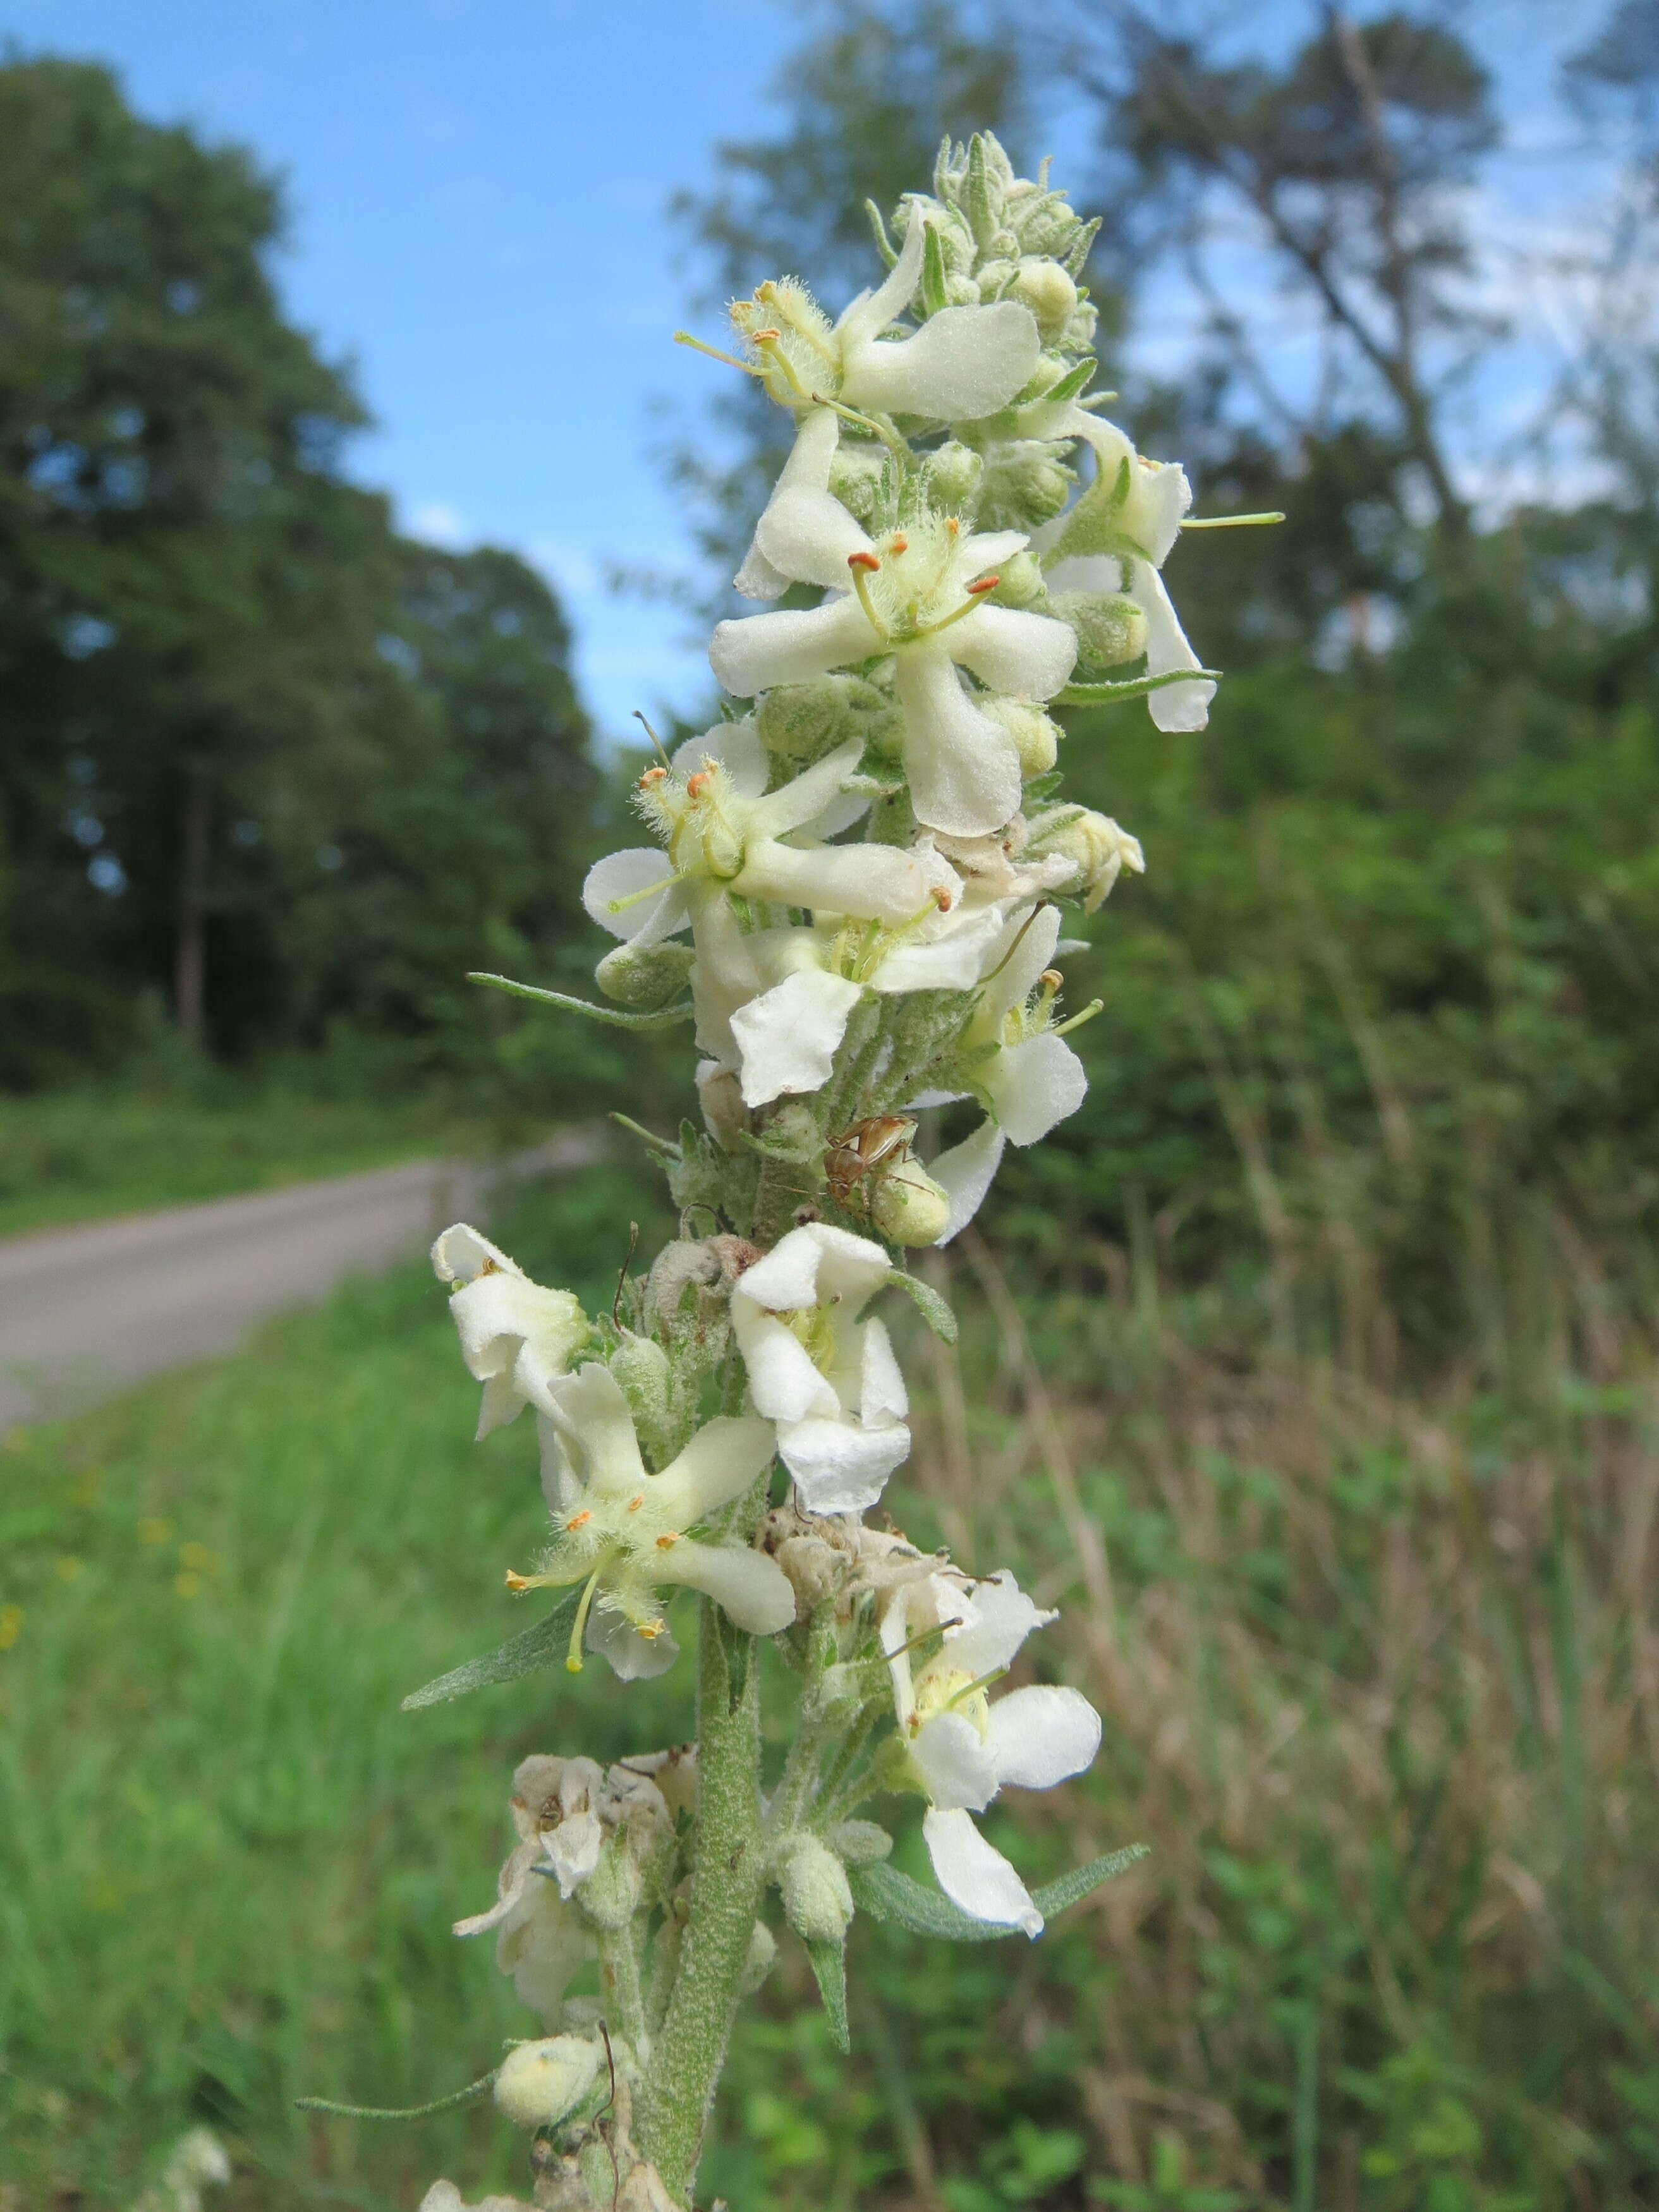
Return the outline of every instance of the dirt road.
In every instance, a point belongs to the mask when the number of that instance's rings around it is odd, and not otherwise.
[[[455,1159],[423,1159],[374,1171],[0,1240],[0,1430],[74,1410],[143,1376],[232,1350],[256,1324],[281,1311],[321,1299],[347,1274],[379,1273],[419,1251],[447,1221],[483,1216],[497,1181],[592,1165],[606,1150],[601,1127],[565,1130],[538,1148],[491,1167]]]

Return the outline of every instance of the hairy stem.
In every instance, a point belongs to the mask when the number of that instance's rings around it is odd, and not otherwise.
[[[640,1963],[634,1928],[630,1923],[617,1929],[601,1930],[598,1937],[603,1991],[614,2006],[611,2026],[626,2040],[638,2064],[648,2063],[652,2042],[642,1986]]]
[[[704,1598],[701,1608],[698,1673],[698,1802],[690,1913],[672,1995],[637,2099],[636,2139],[676,2201],[689,2203],[706,2123],[724,2059],[763,1885],[764,1856],[761,1843],[759,1667],[754,1641],[730,1626],[714,1601]]]

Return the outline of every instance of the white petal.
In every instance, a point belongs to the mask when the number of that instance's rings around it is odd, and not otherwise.
[[[737,1626],[754,1635],[772,1635],[789,1626],[795,1617],[796,1605],[793,1587],[775,1559],[745,1547],[681,1540],[653,1561],[653,1572],[660,1581],[696,1588],[716,1600]]]
[[[724,621],[715,628],[708,649],[709,664],[719,683],[735,696],[750,697],[774,685],[802,681],[867,658],[879,643],[856,597],[845,592],[811,610],[779,611]]]
[[[895,1270],[884,1249],[876,1243],[831,1224],[814,1223],[791,1231],[763,1258],[738,1277],[733,1296],[775,1312],[800,1310],[832,1299],[847,1304],[849,1319],[890,1279]]]
[[[630,1492],[645,1480],[630,1409],[616,1379],[604,1365],[590,1360],[574,1374],[557,1378],[550,1387],[549,1410],[580,1485]]]
[[[723,769],[730,787],[742,797],[758,798],[765,793],[770,773],[770,762],[752,715],[719,723],[700,737],[690,739],[677,748],[671,758],[671,768],[677,779],[684,782],[701,769],[718,765]]]
[[[842,395],[855,406],[951,421],[976,419],[1001,409],[1028,382],[1041,356],[1041,340],[1030,310],[1012,301],[982,307],[965,305],[937,312],[913,337],[862,347],[848,361]]]
[[[654,848],[631,848],[601,858],[589,871],[583,885],[583,902],[592,920],[621,940],[649,945],[684,929],[690,920],[681,886],[672,881],[673,864],[663,851]],[[613,913],[610,902],[624,900],[655,884],[664,886],[659,897],[637,899]]]
[[[717,1416],[700,1428],[673,1462],[658,1475],[649,1478],[647,1485],[654,1511],[672,1525],[687,1528],[731,1499],[744,1494],[775,1457],[775,1440],[769,1421],[753,1417]]]
[[[862,755],[862,740],[854,737],[773,793],[759,799],[749,816],[757,836],[775,840],[805,827],[842,796],[842,785],[858,770]]]
[[[1043,1921],[1025,1887],[1008,1861],[981,1836],[967,1812],[931,1810],[924,1818],[923,1831],[936,1877],[942,1891],[967,1914],[988,1924],[1018,1927],[1032,1939],[1042,1931]]]
[[[1002,919],[995,908],[963,913],[960,926],[930,942],[922,937],[900,945],[885,957],[869,980],[878,993],[898,993],[925,989],[970,990],[978,981],[987,964],[990,948],[1001,934]]]
[[[740,1054],[742,1095],[751,1109],[786,1095],[800,1095],[817,1091],[829,1078],[852,1010],[862,995],[861,985],[820,970],[800,971],[751,1000],[732,1016],[731,1027]]]
[[[1147,673],[1156,675],[1202,665],[1185,635],[1160,574],[1146,562],[1133,562],[1129,592],[1146,614],[1147,623]],[[1167,732],[1201,730],[1207,726],[1208,707],[1215,694],[1216,684],[1207,681],[1170,684],[1148,694],[1146,702],[1154,726]]]
[[[775,599],[787,588],[790,580],[774,568],[761,551],[756,539],[752,538],[738,571],[732,577],[733,588],[742,596],[765,601]]]
[[[563,1820],[545,1838],[546,1858],[553,1868],[562,1898],[568,1899],[576,1887],[587,1879],[596,1868],[604,1832],[599,1818],[589,1809]]]
[[[937,1242],[941,1245],[948,1243],[974,1218],[993,1182],[1006,1145],[1006,1134],[996,1123],[988,1119],[967,1139],[927,1164],[927,1172],[946,1192],[951,1209],[946,1228]]]
[[[802,489],[775,493],[757,527],[756,542],[768,562],[792,580],[842,592],[848,586],[848,556],[873,551],[870,539],[846,507],[829,490]]]
[[[1178,539],[1182,520],[1192,505],[1191,487],[1179,464],[1150,463],[1138,457],[1132,471],[1129,494],[1121,513],[1126,534],[1142,548],[1154,566],[1161,568]]]
[[[981,1073],[981,1079],[994,1106],[1000,1126],[1012,1144],[1022,1148],[1035,1144],[1081,1105],[1088,1088],[1086,1071],[1067,1042],[1050,1033],[1043,1033],[1003,1049]]]
[[[1050,904],[1011,914],[1005,927],[1002,942],[992,963],[999,970],[988,984],[981,1007],[981,1018],[987,1027],[994,1029],[1009,1010],[1026,1000],[1036,988],[1042,975],[1053,963],[1060,924],[1060,908]]]
[[[678,1656],[678,1646],[672,1633],[664,1627],[654,1638],[643,1636],[623,1613],[605,1608],[597,1608],[590,1617],[586,1638],[587,1649],[605,1657],[618,1679],[628,1680],[654,1678],[668,1671]]]
[[[975,1680],[1009,1665],[1030,1632],[1058,1618],[1056,1612],[1039,1608],[1018,1586],[1012,1574],[1006,1570],[975,1583],[962,1598],[962,1620],[947,1632],[945,1663]]]
[[[867,842],[839,846],[797,847],[769,839],[750,848],[735,886],[744,894],[808,909],[897,923],[910,920],[929,900],[933,878],[928,865],[916,853]]]
[[[1066,684],[1078,654],[1078,637],[1068,624],[1050,617],[985,604],[947,632],[952,659],[969,668],[992,690],[1030,701],[1045,701]]]
[[[784,492],[805,489],[827,489],[830,468],[839,436],[839,422],[833,411],[827,408],[810,410],[800,416],[793,447],[770,496],[773,502]],[[744,562],[733,580],[734,587],[744,596],[763,599],[776,599],[787,586],[789,578],[773,566],[761,550],[759,525]]]
[[[896,689],[906,717],[904,764],[918,820],[953,835],[976,836],[1001,828],[1019,810],[1021,779],[1018,751],[1007,731],[978,709],[964,692],[947,647],[948,633],[941,639],[903,648],[896,658]]]
[[[1068,556],[1045,570],[1045,580],[1050,594],[1072,592],[1113,595],[1124,591],[1124,562],[1112,555]]]
[[[879,1319],[872,1319],[863,1326],[860,1365],[860,1415],[866,1429],[875,1429],[904,1419],[908,1410],[908,1392],[886,1329]]]
[[[803,1504],[808,1511],[823,1514],[863,1511],[876,1503],[889,1476],[907,1457],[909,1447],[908,1431],[901,1425],[869,1431],[850,1420],[817,1418],[779,1426],[779,1454],[799,1486]]]
[[[1101,1741],[1102,1724],[1098,1713],[1078,1691],[1065,1687],[1030,1686],[1014,1691],[990,1705],[988,1741],[1002,1784],[1033,1789],[1047,1789],[1088,1768],[1096,1756]]]
[[[848,362],[908,310],[921,277],[926,247],[926,226],[913,211],[901,251],[880,287],[860,294],[843,312],[834,329],[844,363]]]
[[[960,1712],[943,1711],[927,1720],[908,1747],[935,1806],[942,1809],[983,1810],[996,1795],[998,1782],[996,1763],[975,1726]]]
[[[441,1232],[431,1248],[431,1260],[435,1275],[442,1282],[468,1284],[489,1267],[523,1279],[523,1270],[507,1255],[469,1224],[457,1222]]]
[[[458,1937],[467,1938],[497,1926],[518,1904],[524,1894],[530,1877],[530,1869],[541,1852],[539,1839],[520,1840],[502,1866],[498,1875],[498,1893],[495,1904],[484,1912],[454,1922],[452,1931]]]
[[[836,1419],[842,1412],[836,1395],[787,1323],[751,1301],[734,1295],[731,1309],[734,1330],[747,1371],[751,1400],[758,1413],[773,1421],[793,1424],[817,1414]]]

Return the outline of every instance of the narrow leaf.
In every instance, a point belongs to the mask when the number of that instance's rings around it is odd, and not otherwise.
[[[929,316],[939,312],[949,305],[946,267],[942,243],[937,227],[930,222],[926,227],[925,246],[921,290],[924,307]]]
[[[864,206],[878,254],[886,267],[890,268],[896,263],[897,252],[890,242],[881,212],[873,200],[866,198]]]
[[[418,2106],[408,2108],[384,2108],[362,2107],[313,2096],[295,2100],[298,2110],[362,2120],[390,2121],[413,2120],[435,2114],[476,2101],[489,2094],[500,2069],[496,2069],[474,2083],[447,2096]]]
[[[452,1700],[478,1688],[515,1680],[553,1663],[564,1654],[568,1642],[570,1620],[580,1597],[580,1587],[573,1588],[540,1622],[490,1653],[450,1670],[403,1698],[402,1710],[411,1711]]]
[[[1030,780],[1024,785],[1025,799],[1033,801],[1045,799],[1059,788],[1063,781],[1064,771],[1057,769]]]
[[[851,2052],[847,2003],[844,1942],[807,1942],[805,1946],[818,1985],[833,2039],[842,2055]]]
[[[610,1025],[637,1030],[647,1030],[669,1026],[690,1017],[694,1010],[690,1000],[653,1012],[639,1012],[599,1005],[563,993],[529,985],[491,973],[471,971],[466,980],[524,999],[555,1006]]]
[[[1042,405],[1051,404],[1079,396],[1087,387],[1098,368],[1098,362],[1091,356],[1079,362],[1042,395]]]
[[[1090,1894],[1094,1889],[1120,1875],[1149,1855],[1149,1846],[1138,1844],[1103,1856],[1076,1869],[1032,1893],[1034,1901],[1047,1920]]]
[[[1050,703],[1058,705],[1102,706],[1133,699],[1174,684],[1192,681],[1221,681],[1222,671],[1200,668],[1114,682],[1069,684],[1062,689]]]
[[[948,1344],[956,1344],[958,1334],[957,1319],[948,1302],[939,1291],[920,1279],[896,1270],[890,1279],[892,1286],[902,1291],[910,1297],[934,1334]]]

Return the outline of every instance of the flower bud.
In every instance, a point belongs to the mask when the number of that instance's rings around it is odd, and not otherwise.
[[[911,1246],[933,1245],[944,1233],[950,1219],[951,1202],[946,1193],[916,1161],[906,1161],[877,1181],[870,1198],[870,1215],[879,1232],[891,1242]]]
[[[582,2100],[596,2081],[601,2056],[598,2044],[574,2035],[562,2035],[520,2045],[509,2052],[495,2080],[494,2100],[507,2118],[525,2127],[550,2126],[566,2118]]]
[[[634,1008],[653,1009],[665,1004],[685,986],[695,955],[692,946],[673,942],[660,942],[645,947],[620,943],[601,958],[595,971],[598,986],[608,997]]]
[[[803,684],[775,686],[764,696],[756,720],[762,741],[770,753],[790,763],[810,764],[854,736],[886,751],[896,753],[902,743],[902,720],[891,699],[876,686],[848,675],[830,675]]]
[[[740,1994],[750,1995],[757,1990],[766,1979],[776,1958],[777,1946],[775,1937],[763,1922],[757,1921],[754,1926],[739,1984]]]
[[[1049,773],[1056,765],[1058,740],[1062,733],[1058,725],[1036,704],[999,695],[983,696],[975,702],[983,712],[1006,729],[1013,740],[1018,755],[1022,779],[1025,781]]]
[[[834,1849],[845,1864],[858,1867],[877,1863],[889,1856],[893,1847],[891,1836],[876,1823],[852,1818],[837,1825],[831,1832],[830,1839]]]
[[[1026,440],[994,444],[988,453],[975,525],[981,531],[1010,528],[1029,531],[1055,514],[1066,502],[1075,474],[1063,461],[1064,447],[1051,442]]]
[[[612,1834],[603,1844],[594,1868],[577,1893],[580,1909],[591,1925],[611,1932],[626,1927],[638,1908],[641,1885],[639,1868],[622,1838]]]
[[[925,459],[921,471],[928,496],[935,507],[948,514],[960,514],[971,506],[978,491],[984,465],[981,456],[962,442],[953,440],[946,442]]]
[[[786,1915],[793,1929],[808,1942],[842,1942],[853,1917],[854,1907],[844,1867],[833,1851],[816,1838],[803,1835],[791,1847],[781,1870],[780,1884]]]
[[[1139,658],[1146,649],[1147,622],[1143,609],[1123,593],[1061,592],[1049,601],[1052,612],[1073,628],[1079,638],[1080,663],[1108,669]]]
[[[1075,283],[1059,262],[1043,258],[1026,258],[1020,261],[1009,295],[1031,310],[1045,344],[1053,343],[1063,332],[1077,305],[1078,293]]]
[[[621,1387],[638,1425],[649,1435],[656,1437],[670,1426],[673,1377],[667,1353],[660,1344],[644,1335],[629,1335],[611,1356],[607,1364]]]
[[[1038,556],[1027,550],[1017,553],[1000,564],[998,587],[988,597],[995,603],[1018,608],[1028,608],[1045,596],[1045,584]]]
[[[828,488],[835,497],[861,523],[868,526],[875,522],[880,501],[882,477],[888,461],[884,448],[866,441],[848,441],[839,447],[831,462]]]
[[[1051,836],[1033,840],[1044,856],[1060,854],[1072,861],[1076,872],[1070,883],[1056,887],[1082,899],[1086,912],[1095,912],[1110,892],[1126,866],[1134,873],[1145,873],[1144,856],[1139,842],[1109,817],[1085,809]]]
[[[750,1127],[750,1111],[743,1101],[738,1073],[710,1060],[699,1062],[695,1079],[705,1127],[717,1146],[728,1153],[742,1150],[742,1135]]]

